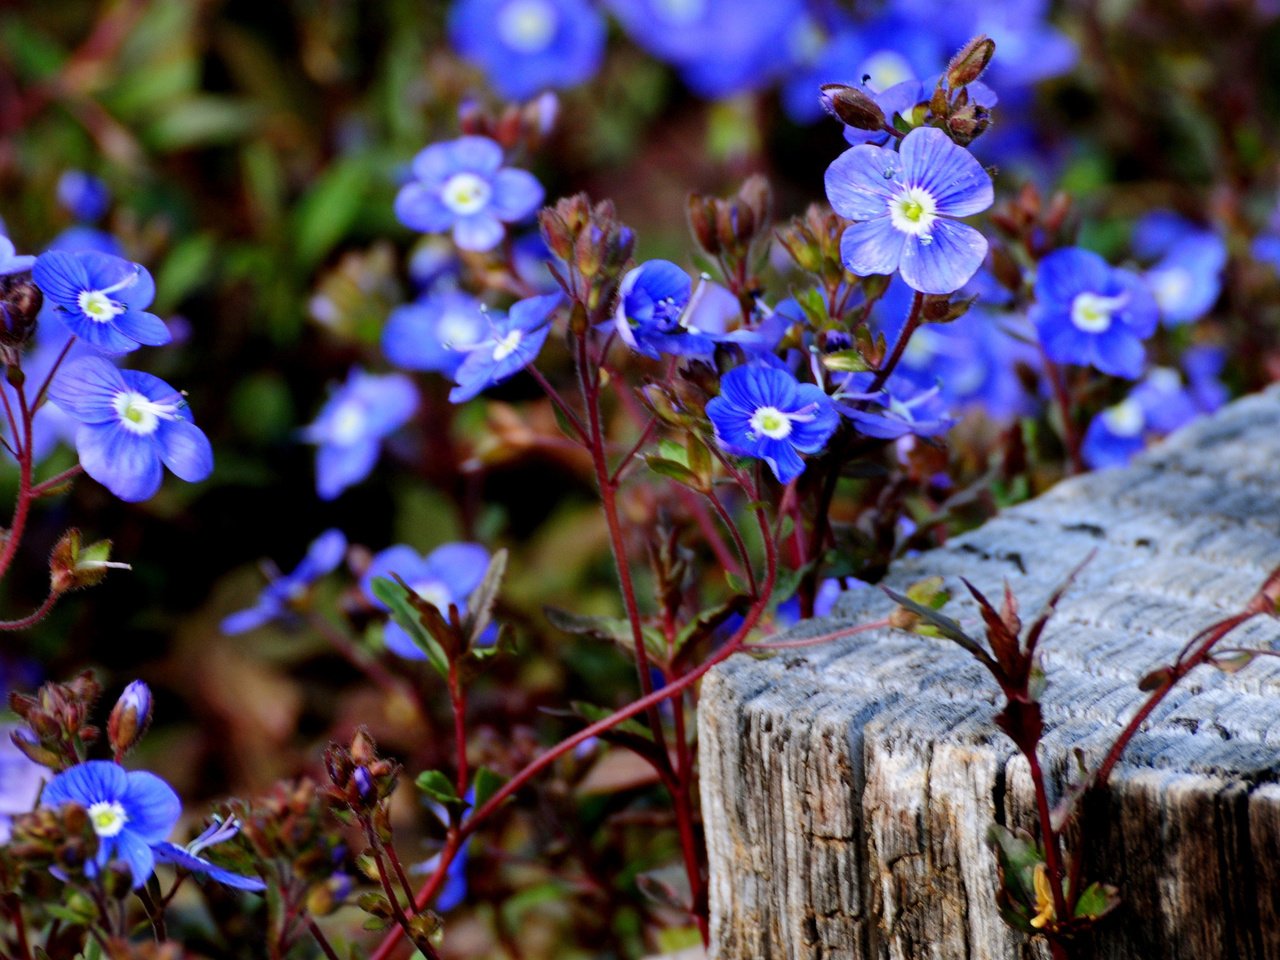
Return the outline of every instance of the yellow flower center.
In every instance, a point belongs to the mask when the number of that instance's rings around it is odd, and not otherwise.
[[[786,414],[774,407],[766,407],[757,408],[750,420],[750,426],[753,433],[772,439],[784,439],[792,432],[792,421]]]
[[[118,802],[103,801],[90,805],[88,812],[91,823],[96,834],[100,837],[115,837],[122,831],[128,819],[122,805]]]

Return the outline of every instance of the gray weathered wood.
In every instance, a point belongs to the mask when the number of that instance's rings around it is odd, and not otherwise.
[[[1004,926],[995,909],[996,864],[983,838],[992,822],[1031,827],[1034,819],[1027,766],[993,725],[995,685],[966,654],[946,642],[881,630],[762,661],[739,655],[709,674],[703,686],[699,723],[703,801],[711,870],[712,956],[721,960],[897,960],[1044,957],[1048,952]],[[1042,644],[1048,677],[1046,767],[1061,790],[1072,748],[1096,761],[1141,700],[1136,678],[1173,656],[1198,629],[1239,609],[1280,559],[1280,391],[1244,399],[1165,442],[1131,467],[1070,480],[940,549],[896,565],[888,581],[900,587],[929,574],[943,574],[959,597],[961,574],[994,597],[1008,578],[1028,618],[1074,565],[1098,550],[1055,616]],[[1280,958],[1280,745],[1280,661],[1264,657],[1233,676],[1202,667],[1174,692],[1135,741],[1088,824],[1100,841],[1090,876],[1120,885],[1125,902],[1087,954],[1103,958]],[[834,618],[800,627],[793,636],[815,635],[882,616],[892,605],[877,589],[846,593]],[[1265,618],[1237,632],[1235,642],[1270,647],[1280,636],[1280,623]],[[978,627],[973,604],[954,601],[949,612]]]

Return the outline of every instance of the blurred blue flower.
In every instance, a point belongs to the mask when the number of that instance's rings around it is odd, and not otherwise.
[[[864,589],[870,586],[866,582],[853,577],[829,578],[822,581],[814,597],[813,617],[825,617],[830,615],[841,594],[849,590]],[[797,597],[793,596],[776,607],[775,619],[780,627],[788,627],[800,622],[800,605]]]
[[[416,302],[398,307],[390,315],[382,335],[382,352],[393,364],[406,369],[438,372],[452,376],[469,351],[486,338],[490,324],[480,302],[475,298],[459,291],[426,294]]]
[[[870,387],[873,375],[868,373],[850,374],[840,394],[837,407],[863,435],[876,438],[895,440],[904,436],[935,437],[948,431],[955,423],[938,386],[922,387],[907,379],[896,376],[877,393],[860,392]],[[848,401],[871,401],[875,406],[867,410]]]
[[[1153,333],[1158,321],[1158,307],[1141,279],[1129,271],[1112,267],[1098,254],[1079,248],[1065,248],[1049,254],[1039,265],[1035,285],[1036,302],[1030,314],[1047,357],[1055,362],[1093,366],[1105,373],[1134,380],[1141,375],[1146,356],[1142,341]]]
[[[707,414],[714,427],[717,441],[727,452],[764,460],[780,482],[788,483],[803,472],[805,465],[799,453],[814,454],[821,452],[840,420],[830,399],[820,387],[799,381],[787,371],[770,366],[749,365],[733,368],[720,379],[721,393],[707,404]]]
[[[104,182],[99,178],[80,170],[68,170],[61,175],[57,183],[56,194],[59,202],[76,220],[88,223],[98,220],[106,211],[110,202],[110,191]]]
[[[171,333],[160,319],[146,310],[154,298],[155,286],[150,274],[142,266],[111,255],[93,251],[49,251],[39,256],[33,267],[33,278],[45,297],[53,303],[56,315],[72,333],[103,353],[116,354],[132,351],[141,345],[161,345],[171,341]]]
[[[46,768],[28,758],[12,741],[11,734],[26,735],[19,728],[0,724],[0,845],[9,841],[12,820],[14,816],[30,812],[34,808],[47,772]],[[0,694],[7,700],[4,687],[0,685]]]
[[[1191,347],[1182,355],[1181,364],[1185,372],[1189,391],[1199,409],[1205,413],[1211,413],[1226,403],[1229,398],[1229,391],[1219,378],[1225,366],[1227,357],[1224,349],[1218,346],[1204,344]]]
[[[347,542],[345,535],[339,529],[328,529],[310,544],[304,557],[290,574],[282,574],[273,567],[269,573],[269,581],[260,593],[254,606],[227,616],[221,623],[221,630],[224,634],[235,635],[254,629],[270,621],[291,617],[296,606],[308,593],[312,584],[337,568],[346,554]]]
[[[1135,228],[1134,247],[1141,256],[1160,259],[1144,273],[1146,281],[1157,303],[1166,326],[1175,326],[1196,321],[1210,311],[1221,292],[1221,275],[1228,259],[1225,242],[1214,232],[1166,211],[1158,211],[1144,217]]]
[[[936,128],[916,128],[902,139],[899,152],[869,144],[852,147],[835,159],[826,172],[826,192],[833,209],[840,215],[857,222],[846,229],[840,242],[844,266],[858,276],[894,274],[897,270],[912,289],[925,293],[945,294],[957,290],[973,277],[986,255],[988,242],[976,229],[949,218],[973,215],[990,207],[994,196],[990,178],[974,157]]]
[[[587,0],[456,0],[449,17],[450,40],[461,55],[481,67],[499,93],[507,99],[526,99],[548,88],[568,87],[588,81],[598,70],[603,57],[606,28],[602,15]]]
[[[60,443],[73,447],[80,422],[64,411],[46,395],[46,401],[34,412],[32,427],[32,455],[35,462],[40,464]],[[45,327],[38,327],[34,343],[21,358],[26,387],[33,393],[36,387],[44,382],[58,360],[71,337],[58,325],[50,326],[51,334],[45,334]],[[83,357],[97,357],[96,351],[77,340],[72,343],[64,362]],[[16,403],[16,391],[7,381],[0,381],[0,390],[7,394],[11,402]],[[0,417],[0,435],[11,440],[7,418]]]
[[[0,234],[0,276],[4,276],[31,270],[37,257],[30,255],[17,255],[15,246],[7,236]]]
[[[482,545],[471,543],[451,543],[440,546],[424,558],[410,547],[403,545],[393,546],[375,555],[361,580],[361,588],[367,599],[381,609],[389,609],[373,594],[372,583],[375,578],[393,579],[392,574],[398,575],[408,587],[447,616],[450,604],[463,608],[469,595],[479,586],[488,570],[490,555]],[[425,655],[402,628],[390,620],[384,627],[384,642],[388,649],[406,659],[423,660]]]
[[[543,202],[544,190],[534,176],[526,171],[503,166],[503,150],[495,141],[479,136],[466,136],[453,141],[428,146],[415,157],[412,168],[414,179],[401,188],[395,200],[395,211],[399,220],[408,227],[428,233],[451,231],[455,244],[464,251],[488,251],[497,246],[505,235],[504,223],[518,222],[530,216]]]
[[[125,257],[125,249],[119,240],[110,233],[85,225],[74,225],[59,233],[49,245],[46,251],[64,251],[68,252],[85,251],[94,251],[116,257]]]
[[[163,475],[162,464],[187,483],[205,480],[213,469],[213,454],[207,437],[193,423],[184,397],[167,383],[145,372],[118,369],[102,357],[85,357],[61,369],[50,387],[49,396],[65,413],[81,422],[74,440],[83,470],[126,502],[148,500],[158,489]]]
[[[714,352],[715,340],[690,325],[689,307],[693,291],[691,279],[681,267],[667,260],[652,260],[627,272],[620,286],[615,316],[615,324],[620,338],[634,350],[657,360],[661,354],[707,356]]]
[[[333,500],[346,489],[367,477],[376,463],[382,440],[408,422],[417,409],[419,398],[413,382],[402,374],[374,375],[356,367],[351,370],[346,382],[332,393],[313,422],[304,428],[303,436],[306,441],[317,445],[317,492],[322,499]]]
[[[266,889],[266,884],[259,879],[238,874],[216,865],[201,855],[202,851],[211,846],[230,840],[239,832],[240,824],[236,818],[232,817],[224,820],[216,820],[195,839],[184,847],[165,841],[153,845],[153,852],[157,862],[171,864],[188,872],[205,876],[226,886],[245,891],[259,892]]]
[[[1166,436],[1214,408],[1202,406],[1201,397],[1185,387],[1177,371],[1158,367],[1149,372],[1124,401],[1103,411],[1094,418],[1087,429],[1082,445],[1082,453],[1087,464],[1094,469],[1126,465],[1133,456],[1142,450],[1149,438]],[[1215,398],[1206,397],[1212,404]]]
[[[157,775],[143,771],[128,771],[111,761],[91,760],[73,766],[53,777],[43,793],[42,805],[54,808],[73,802],[86,809],[91,824],[99,840],[99,851],[88,867],[91,875],[114,859],[123,860],[130,867],[134,889],[141,887],[154,871],[155,857],[152,847],[168,838],[181,813],[181,803],[173,789]]]
[[[487,388],[518,373],[535,360],[550,331],[551,316],[563,298],[559,293],[528,298],[514,304],[506,315],[496,312],[487,313],[488,328],[485,338],[474,344],[453,375],[457,386],[450,392],[450,401],[459,404],[474,397]]]

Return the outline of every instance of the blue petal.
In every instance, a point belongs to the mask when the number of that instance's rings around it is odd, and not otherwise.
[[[453,238],[458,247],[464,250],[479,252],[486,252],[497,246],[505,235],[505,229],[500,221],[490,213],[484,212],[458,219],[453,225]]]
[[[53,777],[42,794],[42,805],[56,808],[70,801],[86,807],[99,802],[120,802],[128,786],[127,772],[118,763],[102,760],[91,760],[73,766]]]
[[[85,266],[75,254],[63,251],[50,251],[39,256],[33,267],[33,279],[45,297],[62,306],[78,310],[78,296],[89,288],[89,277]]]
[[[856,276],[888,275],[896,271],[902,258],[907,235],[893,226],[890,217],[886,214],[862,223],[856,223],[846,228],[841,238],[841,257],[846,268]]]
[[[166,344],[172,341],[172,333],[160,318],[151,313],[130,310],[116,317],[111,323],[121,334],[143,345],[156,346]]]
[[[427,562],[411,547],[401,544],[387,548],[374,556],[361,580],[361,588],[367,598],[381,609],[389,609],[373,594],[372,583],[376,578],[394,579],[393,574],[397,575],[409,585],[433,575]]]
[[[353,444],[344,446],[322,445],[317,450],[317,492],[322,500],[333,500],[349,487],[365,479],[372,470],[378,459],[379,447],[377,439],[363,439]]]
[[[127,786],[121,801],[128,819],[127,832],[136,835],[148,843],[158,842],[167,838],[181,814],[181,802],[173,788],[158,776],[146,771],[132,771],[127,774]]]
[[[172,864],[191,873],[202,874],[226,886],[245,891],[258,892],[265,890],[267,886],[260,879],[241,875],[225,869],[174,844],[166,842],[153,845],[153,852],[158,862]]]
[[[543,202],[545,195],[543,187],[533,175],[523,170],[509,168],[498,171],[492,182],[493,191],[490,206],[492,213],[502,221],[513,222],[523,220],[535,211]]]
[[[550,316],[563,300],[563,296],[558,292],[549,295],[530,297],[519,301],[512,305],[508,313],[507,322],[501,326],[504,333],[512,330],[531,331],[548,322]]]
[[[214,464],[211,446],[205,434],[193,424],[184,420],[161,422],[156,433],[160,456],[165,465],[180,479],[191,483],[203,481],[211,474]]]
[[[282,610],[278,603],[270,602],[265,599],[260,599],[256,605],[229,615],[220,622],[220,630],[224,635],[235,636],[256,629],[275,619],[281,614]]]
[[[923,237],[908,236],[901,252],[900,270],[903,280],[916,291],[932,294],[947,294],[958,290],[974,276],[986,256],[988,243],[981,233],[968,225],[940,218],[932,224],[928,244]]]
[[[325,531],[310,544],[304,557],[291,576],[307,583],[331,572],[338,567],[346,555],[348,543],[344,533],[340,529],[332,528]]]
[[[799,476],[805,469],[804,461],[786,440],[765,439],[760,446],[760,457],[767,463],[778,480],[785,484]]]
[[[132,886],[136,889],[144,885],[154,871],[155,859],[149,843],[132,831],[131,824],[108,844],[104,844],[98,858],[99,862],[105,864],[102,853],[107,853],[109,859],[121,859],[129,865],[133,879]]]
[[[1102,257],[1093,252],[1079,248],[1066,248],[1055,251],[1044,258],[1038,266],[1035,287],[1036,299],[1041,302],[1051,301],[1067,305],[1081,292],[1102,292],[1110,280],[1111,268]]]
[[[120,418],[114,407],[115,396],[128,388],[118,369],[108,361],[99,357],[87,357],[67,364],[59,370],[49,388],[48,396],[63,411],[85,423],[114,423]]]
[[[941,215],[960,217],[976,214],[991,206],[994,196],[991,179],[981,165],[968,151],[954,143],[942,130],[931,127],[919,127],[910,132],[901,143],[900,152],[907,182],[922,187],[936,202],[938,211]]]
[[[384,626],[383,639],[385,647],[393,653],[405,659],[414,660],[426,660],[426,654],[397,623],[388,621]]]
[[[83,424],[76,433],[76,446],[81,464],[87,473],[121,499],[130,502],[144,501],[154,495],[161,483],[163,470],[157,446],[153,438],[140,436],[114,424]]]
[[[899,189],[895,179],[902,166],[902,162],[894,151],[865,143],[845,151],[830,164],[825,174],[825,186],[828,199],[834,211],[844,218],[858,221],[887,216],[890,201]]]
[[[403,187],[397,194],[394,204],[395,215],[399,221],[409,228],[428,233],[442,232],[450,227],[458,216],[442,202],[435,188],[416,182],[411,182]]]
[[[451,543],[440,546],[427,557],[425,562],[426,572],[446,585],[457,602],[464,601],[482,582],[490,562],[490,554],[483,545],[472,543]]]
[[[56,315],[68,329],[85,343],[101,353],[112,355],[116,355],[133,351],[139,347],[139,342],[123,334],[115,323],[110,321],[102,322],[89,319],[79,311],[58,310]]]
[[[1145,364],[1145,351],[1141,342],[1121,327],[1114,326],[1104,334],[1094,339],[1094,364],[1101,372],[1128,379],[1136,379],[1142,375]]]

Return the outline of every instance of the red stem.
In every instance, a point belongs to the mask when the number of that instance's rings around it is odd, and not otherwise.
[[[15,556],[24,532],[32,498],[32,416],[23,391],[19,390],[18,395],[22,424],[22,441],[20,445],[18,460],[20,472],[19,479],[19,486],[13,519],[9,529],[5,535],[3,549],[0,553],[0,578],[6,574]]]
[[[46,598],[39,608],[27,616],[20,619],[8,621],[0,621],[0,631],[16,631],[26,629],[38,623],[45,618],[59,599],[60,594],[51,592]]]
[[[1029,765],[1034,787],[1038,816],[1044,846],[1046,866],[1049,876],[1054,904],[1055,915],[1060,923],[1066,923],[1072,915],[1063,890],[1064,869],[1059,848],[1059,837],[1053,826],[1046,785],[1035,747],[1023,752]]]
[[[1050,381],[1063,425],[1063,439],[1068,453],[1072,473],[1082,473],[1088,470],[1083,460],[1080,436],[1072,412],[1071,398],[1061,368],[1049,358],[1041,345],[1041,353],[1046,371]]]

